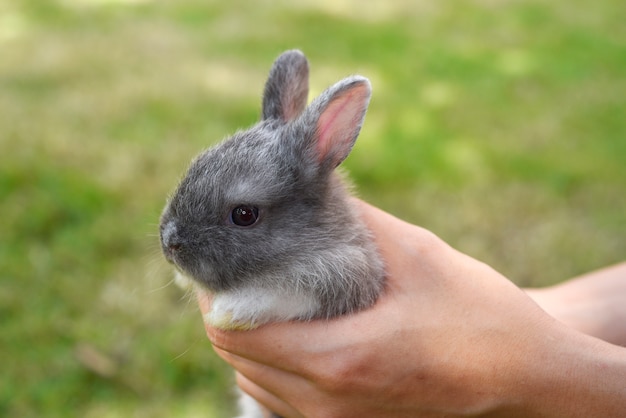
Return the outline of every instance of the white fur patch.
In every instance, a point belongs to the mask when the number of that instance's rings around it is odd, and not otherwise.
[[[286,291],[281,289],[245,288],[227,292],[223,292],[214,295],[211,311],[205,315],[205,321],[209,324],[218,328],[243,330],[255,328],[265,323],[279,321],[287,321],[293,319],[302,319],[309,318],[319,311],[319,303],[311,296]]]
[[[263,411],[258,403],[251,397],[245,393],[239,390],[240,394],[238,403],[240,414],[235,418],[264,418],[265,416]]]
[[[193,288],[194,284],[193,280],[188,277],[184,275],[179,271],[175,269],[174,282],[174,283],[182,289],[185,290],[189,290]]]

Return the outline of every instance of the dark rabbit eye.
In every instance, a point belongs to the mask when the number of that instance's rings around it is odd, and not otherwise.
[[[231,215],[231,221],[236,225],[245,227],[250,226],[257,222],[259,213],[259,209],[257,207],[245,205],[236,207],[232,210]]]

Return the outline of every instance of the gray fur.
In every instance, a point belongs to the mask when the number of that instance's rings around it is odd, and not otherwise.
[[[383,289],[383,264],[368,232],[350,200],[347,186],[335,168],[347,157],[360,131],[371,93],[369,81],[361,76],[348,77],[326,90],[307,107],[308,81],[308,62],[300,51],[286,51],[275,61],[265,87],[261,121],[247,130],[239,132],[196,158],[164,209],[160,227],[163,252],[180,272],[214,294],[212,311],[206,319],[214,325],[226,329],[250,329],[266,322],[296,319],[329,318],[363,309],[373,304]],[[252,226],[239,227],[228,220],[232,209],[243,204],[259,207],[259,221]]]
[[[308,80],[309,70],[308,63],[304,55],[299,50],[292,50],[284,53],[279,56],[273,65],[264,90],[262,110],[262,119],[277,119],[283,122],[287,122],[298,116],[306,107],[308,95]]]

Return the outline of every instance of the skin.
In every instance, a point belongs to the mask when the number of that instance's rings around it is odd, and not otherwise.
[[[237,381],[242,389],[270,409],[285,417],[451,417],[472,416],[533,417],[619,417],[626,409],[626,350],[583,332],[620,343],[626,341],[626,331],[612,320],[616,317],[625,318],[626,307],[605,311],[606,306],[598,300],[603,296],[617,295],[612,300],[626,300],[626,264],[552,288],[524,292],[490,267],[456,251],[430,232],[402,221],[361,201],[362,217],[373,233],[388,270],[387,288],[376,304],[368,310],[329,321],[298,322],[271,324],[247,332],[223,331],[207,326],[207,333],[217,353],[237,370]],[[210,306],[210,295],[198,294],[201,310],[206,313]],[[584,301],[590,290],[595,303]],[[599,276],[602,286],[594,285]]]
[[[526,289],[526,293],[532,298],[549,314],[572,328],[614,344],[626,347],[626,263],[622,263],[577,277],[557,285],[541,289]]]

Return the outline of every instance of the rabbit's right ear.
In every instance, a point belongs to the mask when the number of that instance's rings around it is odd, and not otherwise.
[[[302,113],[306,106],[308,97],[308,81],[309,71],[307,59],[301,51],[297,50],[291,50],[285,52],[278,57],[274,63],[265,86],[262,105],[262,120],[275,119],[285,123],[294,119]]]

